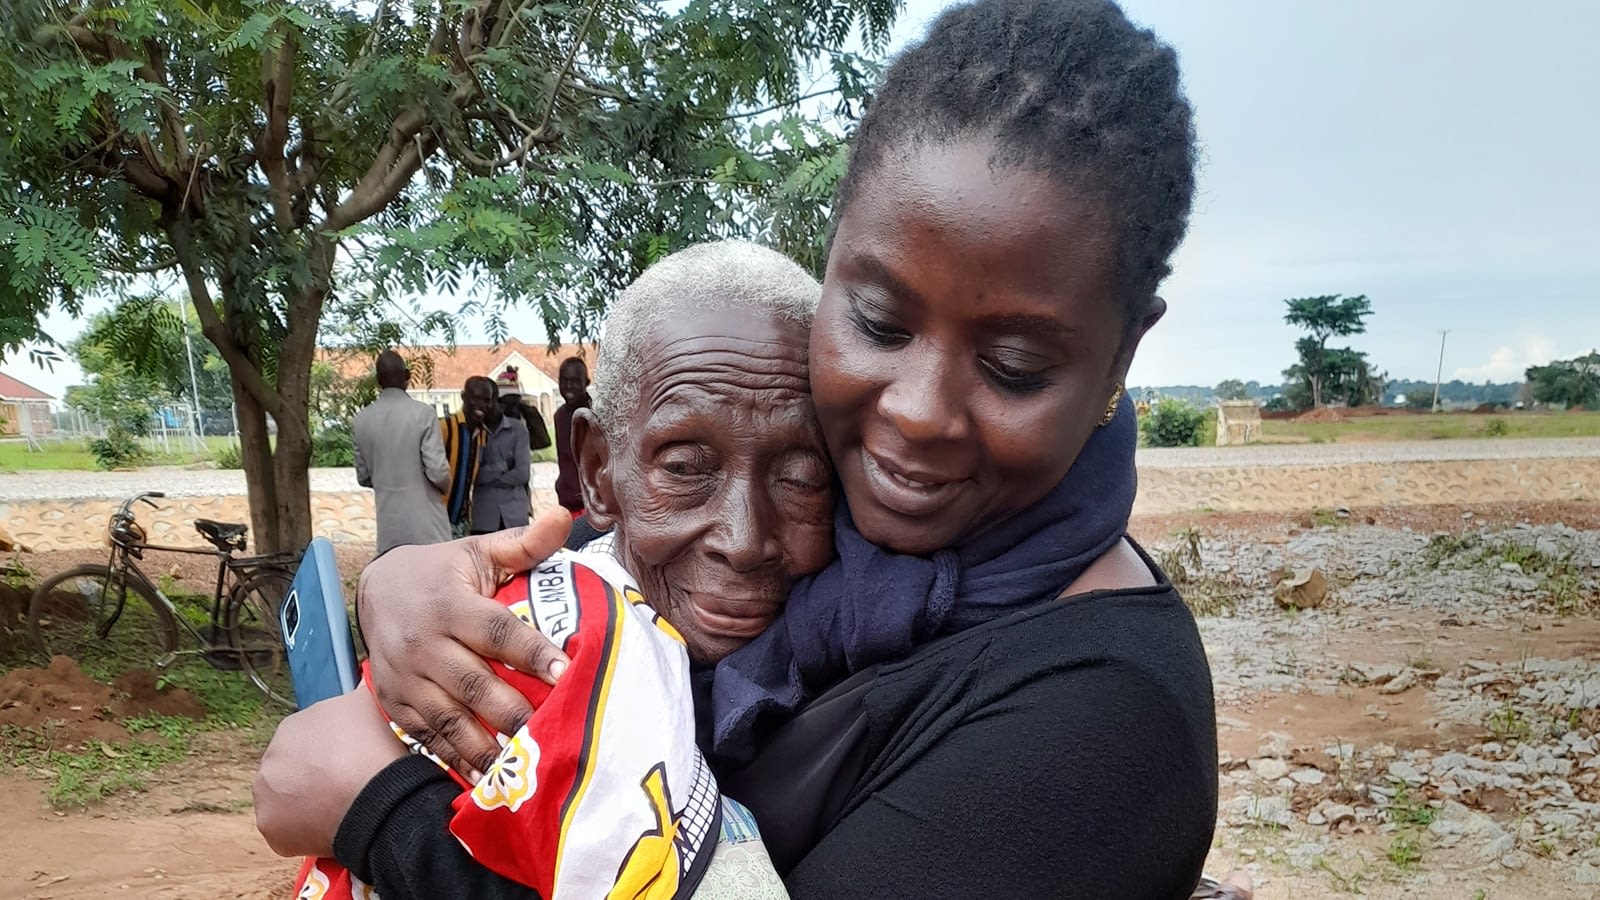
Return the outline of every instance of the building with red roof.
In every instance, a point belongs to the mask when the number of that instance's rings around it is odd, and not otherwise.
[[[55,398],[11,376],[0,372],[0,436],[43,436],[54,432],[54,418],[51,405]]]

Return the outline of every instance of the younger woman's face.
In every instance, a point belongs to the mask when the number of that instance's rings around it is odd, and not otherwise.
[[[926,555],[959,542],[1042,498],[1065,475],[1103,415],[1133,350],[1123,346],[1125,315],[1114,290],[1114,250],[1104,208],[1049,175],[1025,168],[991,168],[992,143],[980,140],[918,148],[881,159],[839,218],[811,341],[812,395],[822,429],[857,526],[870,541],[901,553]]]

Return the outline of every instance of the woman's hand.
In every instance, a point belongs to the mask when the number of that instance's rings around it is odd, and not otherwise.
[[[363,687],[348,694],[320,702],[281,721],[257,771],[252,788],[257,827],[272,851],[285,856],[332,856],[334,839],[343,818],[366,783],[391,762],[406,755],[405,747],[393,734],[370,693]]]
[[[525,697],[494,674],[484,660],[490,658],[553,683],[569,663],[565,654],[541,634],[527,626],[492,596],[510,577],[530,569],[562,548],[571,527],[571,516],[559,508],[541,515],[528,527],[441,544],[397,547],[368,566],[361,576],[357,600],[363,636],[370,658],[372,680],[385,711],[409,736],[421,742],[472,782],[495,759],[501,748],[481,720],[504,734],[516,733],[533,711]]]

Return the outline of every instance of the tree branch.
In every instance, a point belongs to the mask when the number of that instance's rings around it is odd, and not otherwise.
[[[194,242],[188,221],[179,216],[168,226],[168,235],[181,268],[204,335],[209,339],[229,366],[230,372],[258,403],[282,423],[294,421],[293,412],[281,394],[270,385],[260,370],[239,345],[217,312]]]
[[[600,0],[590,0],[583,19],[561,68],[556,74],[552,83],[541,122],[536,133],[539,140],[548,140],[548,129],[552,121],[561,86],[572,69],[574,61],[585,39],[587,32],[593,21]]]
[[[290,180],[286,167],[285,147],[288,139],[297,38],[291,30],[276,51],[269,49],[263,52],[262,66],[263,99],[265,122],[256,143],[258,162],[268,182],[268,191],[277,225],[282,231],[291,231],[296,227]]]
[[[699,115],[693,112],[688,112],[689,117],[704,121],[719,122],[740,120],[766,114],[790,107],[809,100],[840,92],[838,85],[830,88],[818,90],[761,108],[739,112],[723,116],[709,117]]]
[[[128,265],[116,265],[115,270],[123,274],[150,274],[171,269],[178,266],[178,258],[174,255],[153,263]]]

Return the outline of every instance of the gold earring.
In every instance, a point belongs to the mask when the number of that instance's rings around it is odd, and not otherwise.
[[[1114,391],[1108,403],[1103,416],[1099,423],[1099,427],[1104,427],[1108,425],[1113,421],[1124,393],[1123,386],[1119,384]]]

